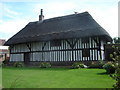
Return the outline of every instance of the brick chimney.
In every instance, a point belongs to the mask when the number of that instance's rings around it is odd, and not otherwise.
[[[39,15],[39,21],[40,21],[44,20],[43,9],[41,9],[41,15]]]

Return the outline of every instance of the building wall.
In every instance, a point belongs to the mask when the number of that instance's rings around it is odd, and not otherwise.
[[[5,40],[4,39],[0,39],[0,46],[3,46],[5,42]]]
[[[3,61],[9,58],[9,54],[8,49],[1,49],[0,47],[0,61]]]
[[[10,61],[24,61],[23,56],[24,58],[23,54],[11,54],[10,57]]]
[[[4,39],[0,39],[0,61],[3,61],[9,59],[9,54],[8,47],[7,46],[3,46],[5,42],[5,40]]]
[[[100,59],[100,51],[98,50],[98,46],[96,42],[97,40],[99,43],[99,39],[100,38],[96,37],[93,39],[94,38],[89,38],[89,42],[87,43],[83,43],[81,38],[79,39],[74,39],[62,40],[61,42],[61,46],[54,46],[54,47],[50,45],[50,41],[44,42],[38,42],[23,44],[15,45],[11,47],[11,52],[10,50],[11,54],[10,61],[24,61],[24,54],[25,52],[29,52],[30,54],[30,61],[83,61],[90,60],[88,61],[104,59],[104,50],[103,52],[104,47],[102,46],[106,43],[103,41],[101,41],[101,52],[102,56]],[[83,57],[83,50],[85,49],[89,49],[90,51],[90,56],[88,57]],[[70,45],[70,43],[73,44],[71,43],[75,44],[73,48]]]

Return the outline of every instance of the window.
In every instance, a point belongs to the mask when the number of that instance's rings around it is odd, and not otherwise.
[[[82,52],[82,56],[85,57],[89,57],[90,55],[90,50],[88,49],[83,49]]]
[[[50,42],[50,46],[52,47],[57,46],[61,46],[61,40],[53,40],[51,41]]]
[[[89,43],[89,38],[82,38],[82,43]]]

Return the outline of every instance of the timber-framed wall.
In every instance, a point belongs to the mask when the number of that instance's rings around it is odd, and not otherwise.
[[[10,49],[11,57],[10,56],[10,61],[24,61],[26,52],[27,53],[29,53],[29,62],[41,62],[39,61],[45,62],[43,61],[52,62],[66,62],[83,61],[88,61],[103,60],[104,58],[104,44],[106,44],[106,42],[100,38],[98,37],[87,37],[85,38],[80,38],[70,39],[60,40],[61,42],[61,44],[57,46],[51,46],[51,41],[37,42],[28,43],[12,45]],[[88,41],[83,41],[86,39]]]

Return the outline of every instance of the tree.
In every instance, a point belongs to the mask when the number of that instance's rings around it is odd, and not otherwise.
[[[113,39],[113,43],[117,44],[120,43],[120,37],[114,37]]]
[[[116,84],[114,85],[113,85],[115,90],[119,90],[120,88],[120,44],[116,46],[112,45],[114,46],[112,46],[114,50],[113,54],[110,54],[110,56],[114,61],[115,66],[116,68],[115,75],[111,76],[116,80]]]

